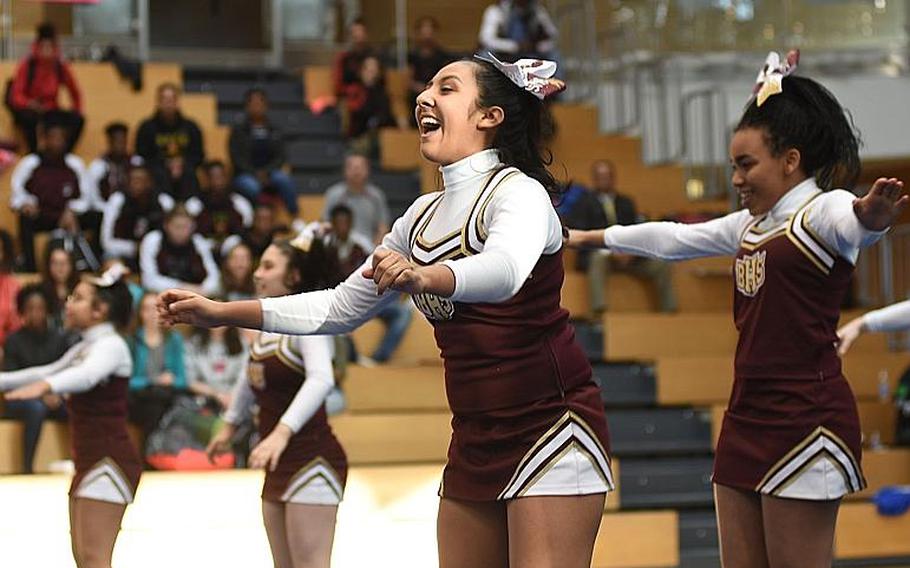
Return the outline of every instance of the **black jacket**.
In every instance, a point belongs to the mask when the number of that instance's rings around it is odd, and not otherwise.
[[[564,218],[564,224],[570,228],[585,230],[603,229],[609,226],[607,217],[598,195],[595,191],[586,190],[579,198]],[[614,197],[614,205],[616,213],[616,225],[631,225],[638,222],[638,215],[634,200],[624,195],[616,193]],[[586,270],[590,251],[580,251],[576,268],[580,270]]]
[[[256,169],[253,164],[253,145],[252,126],[247,118],[243,119],[232,127],[229,142],[230,157],[234,167],[234,174],[253,173]],[[262,169],[269,171],[280,169],[286,161],[284,144],[281,131],[268,121],[264,126],[268,132],[269,161]]]

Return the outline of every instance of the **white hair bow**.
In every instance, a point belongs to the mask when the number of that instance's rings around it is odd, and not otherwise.
[[[130,273],[129,269],[124,264],[119,262],[115,262],[100,276],[91,276],[87,277],[90,283],[101,288],[106,288],[112,286],[118,282],[124,277]]]
[[[797,67],[799,59],[799,50],[790,50],[782,63],[778,52],[769,52],[764,65],[760,71],[756,80],[750,102],[753,97],[759,107],[771,96],[782,92],[782,82],[783,78],[790,75]]]
[[[539,99],[542,100],[549,96],[560,92],[566,89],[566,83],[553,77],[557,69],[557,63],[553,61],[533,59],[521,59],[513,63],[502,62],[491,53],[487,52],[482,54],[475,54],[475,58],[492,64],[515,84],[519,87],[529,92]]]
[[[322,231],[321,223],[317,222],[312,222],[303,227],[303,228],[295,238],[290,241],[290,245],[306,253],[310,250],[313,240],[319,237]]]

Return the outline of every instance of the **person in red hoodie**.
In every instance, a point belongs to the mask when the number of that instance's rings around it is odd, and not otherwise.
[[[29,54],[19,64],[11,86],[7,102],[12,112],[15,124],[20,128],[27,141],[29,153],[37,152],[38,128],[44,119],[66,126],[70,134],[68,142],[67,152],[72,150],[79,138],[84,124],[81,93],[69,64],[62,57],[57,40],[56,31],[52,24],[45,23],[38,26],[36,39]],[[65,86],[70,96],[73,108],[69,110],[61,109],[58,99],[60,86]]]

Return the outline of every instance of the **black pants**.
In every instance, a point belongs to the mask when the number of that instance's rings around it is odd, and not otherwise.
[[[57,228],[59,220],[54,220],[45,215],[40,215],[34,218],[19,214],[19,229],[20,249],[22,257],[21,270],[25,272],[37,272],[34,241],[36,232],[50,231]]]
[[[38,146],[38,129],[43,121],[64,125],[69,133],[69,140],[66,152],[71,152],[78,141],[84,125],[84,119],[82,115],[75,111],[58,110],[48,111],[43,113],[28,109],[13,110],[13,118],[16,125],[22,132],[26,140],[30,153],[36,153]]]

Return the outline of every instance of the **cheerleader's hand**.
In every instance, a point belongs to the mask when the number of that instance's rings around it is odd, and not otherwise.
[[[420,269],[402,255],[396,252],[383,248],[378,248],[372,255],[372,267],[363,271],[362,275],[366,278],[372,279],[377,285],[377,294],[382,295],[386,290],[391,289],[410,294],[419,294],[425,291],[427,287],[427,281]]]
[[[838,342],[838,354],[842,357],[846,354],[855,341],[865,330],[863,317],[859,317],[846,324],[837,330]]]
[[[280,458],[286,447],[293,433],[290,428],[280,422],[266,438],[265,438],[252,450],[249,460],[249,464],[251,468],[266,468],[270,471],[275,471]]]
[[[218,432],[210,441],[206,448],[206,454],[210,462],[213,463],[216,456],[229,452],[231,449],[231,442],[234,432],[234,426],[228,423],[224,423]]]
[[[910,202],[910,196],[903,194],[903,182],[895,178],[878,178],[866,196],[854,200],[853,207],[856,216],[864,227],[873,231],[883,231],[893,224],[901,212]]]
[[[218,310],[222,303],[210,300],[193,291],[177,289],[170,289],[160,294],[158,300],[157,307],[159,318],[165,325],[170,326],[181,324],[187,324],[202,327],[215,327],[219,326]]]
[[[605,248],[604,241],[604,233],[603,229],[591,230],[583,230],[569,229],[564,233],[563,244],[566,247],[578,249]]]
[[[5,399],[10,401],[23,400],[38,399],[51,392],[50,384],[45,381],[37,381],[10,391],[5,394]]]

